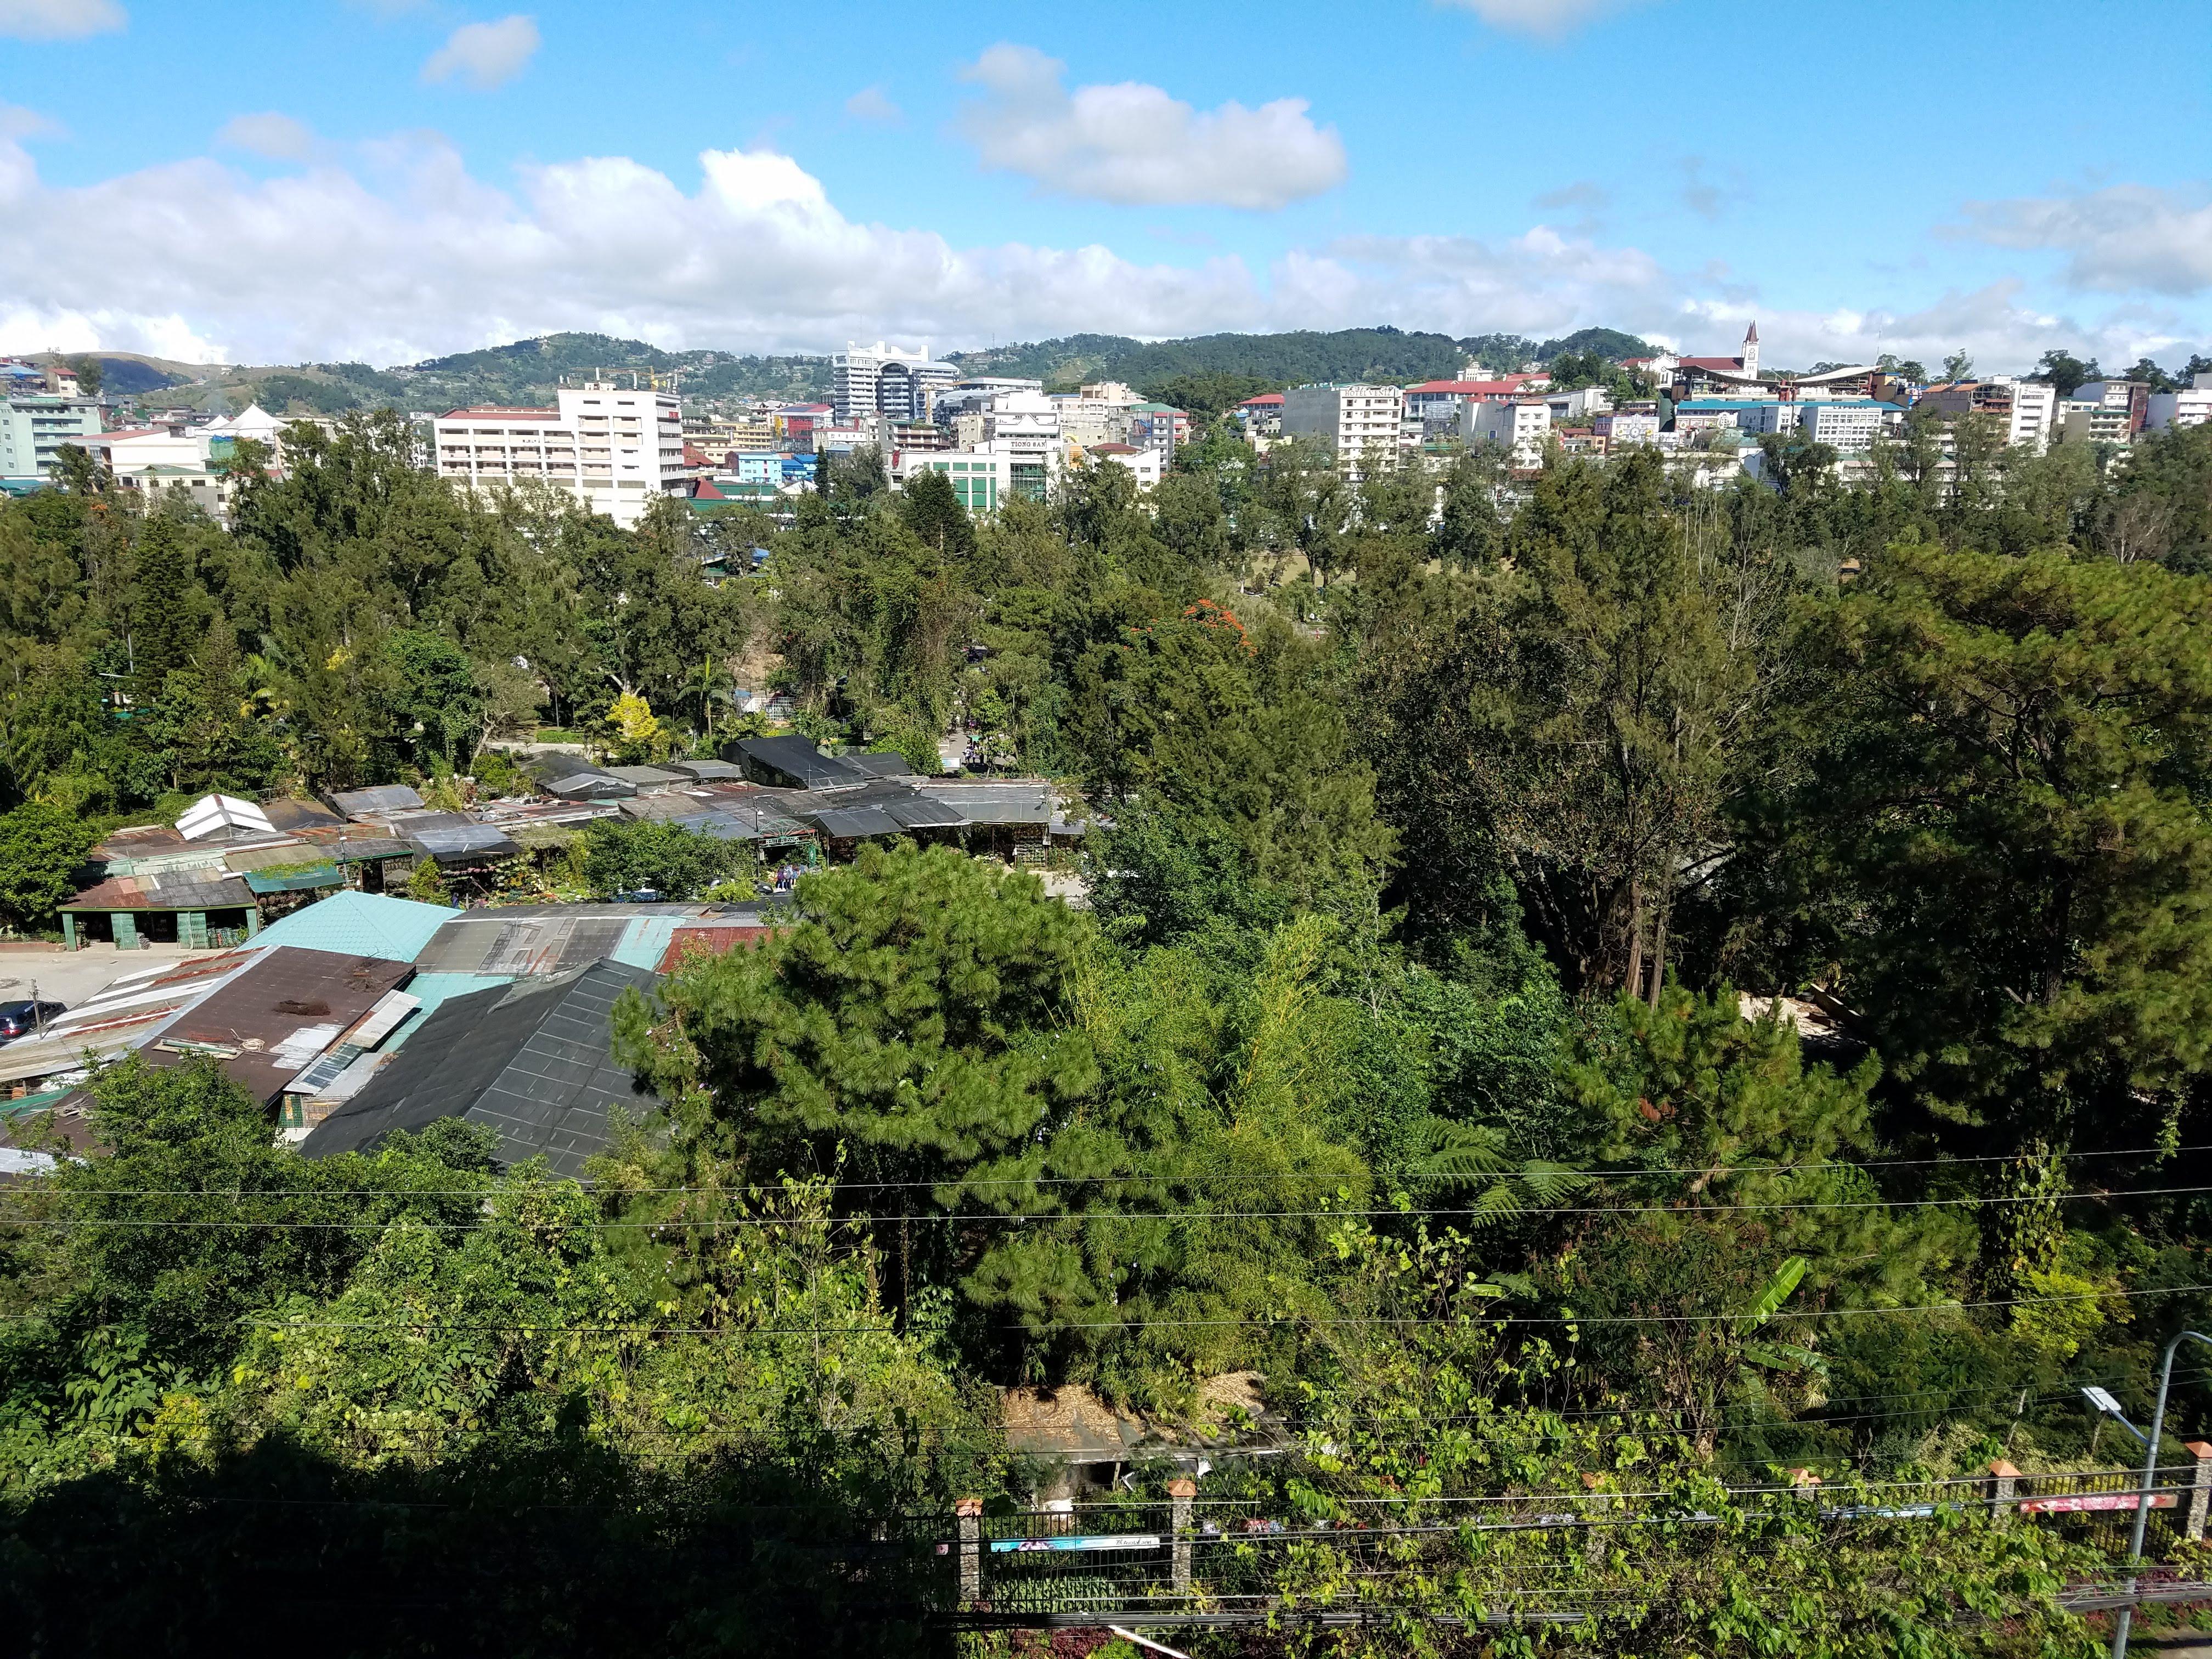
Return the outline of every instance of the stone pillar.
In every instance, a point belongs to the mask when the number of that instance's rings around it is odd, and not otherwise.
[[[969,1497],[957,1500],[955,1509],[957,1523],[959,1544],[959,1595],[962,1604],[971,1604],[981,1599],[981,1521],[984,1503],[980,1498]]]
[[[1172,1585],[1177,1595],[1188,1595],[1191,1589],[1193,1559],[1193,1516],[1196,1485],[1194,1480],[1179,1477],[1170,1481],[1167,1487],[1171,1501],[1172,1553]]]
[[[2209,1498],[2212,1500],[2212,1443],[2198,1441],[2185,1443],[2195,1460],[2195,1472],[2187,1509],[2185,1536],[2191,1542],[2202,1542],[2205,1533]]]
[[[2008,1462],[2001,1459],[1990,1463],[1989,1499],[1993,1520],[2001,1523],[2010,1519],[2014,1513],[2017,1483],[2021,1473]]]

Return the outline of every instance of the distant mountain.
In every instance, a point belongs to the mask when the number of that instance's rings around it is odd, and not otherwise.
[[[713,349],[670,351],[645,342],[589,332],[562,332],[380,370],[357,362],[262,368],[198,368],[125,356],[103,357],[118,391],[169,390],[175,402],[202,405],[217,395],[233,410],[253,401],[273,413],[335,414],[383,407],[433,412],[477,404],[531,406],[549,404],[562,378],[630,370],[672,375],[687,401],[820,400],[831,392],[830,358],[823,355],[745,356]],[[948,355],[966,374],[1038,378],[1054,388],[1100,380],[1120,380],[1152,396],[1199,397],[1205,387],[1223,393],[1317,381],[1409,380],[1458,377],[1469,360],[1499,370],[1573,351],[1618,357],[1648,354],[1653,349],[1634,336],[1597,327],[1542,343],[1501,333],[1466,338],[1380,326],[1324,332],[1224,333],[1154,343],[1091,333]]]

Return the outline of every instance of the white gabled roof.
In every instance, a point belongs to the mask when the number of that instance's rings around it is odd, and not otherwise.
[[[261,835],[276,835],[275,827],[262,809],[251,802],[220,794],[210,794],[196,802],[175,821],[178,832],[187,841],[199,839],[224,828],[234,828]]]

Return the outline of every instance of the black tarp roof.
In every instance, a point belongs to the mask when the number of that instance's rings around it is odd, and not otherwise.
[[[441,1119],[459,1118],[491,1128],[501,1137],[497,1158],[508,1165],[541,1154],[560,1176],[580,1176],[586,1159],[610,1145],[611,1109],[618,1106],[635,1112],[651,1103],[611,1054],[611,1008],[624,989],[649,990],[658,977],[652,971],[605,960],[559,975],[447,1000],[353,1099],[332,1112],[301,1145],[303,1156],[318,1157],[370,1147],[397,1130],[418,1130]]]

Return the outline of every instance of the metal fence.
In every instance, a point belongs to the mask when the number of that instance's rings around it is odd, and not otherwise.
[[[1586,1618],[1595,1591],[1566,1589],[1577,1564],[1659,1547],[1656,1529],[1722,1522],[1669,1493],[1589,1490],[1581,1494],[1510,1493],[1425,1498],[1346,1497],[1296,1505],[1283,1493],[1200,1499],[1193,1481],[1176,1480],[1164,1498],[1135,1496],[987,1516],[981,1499],[963,1499],[952,1517],[910,1517],[913,1537],[933,1536],[940,1607],[965,1622],[1018,1625],[1222,1623],[1282,1612],[1285,1585],[1310,1565],[1335,1594],[1304,1599],[1298,1614],[1328,1623],[1389,1614],[1393,1583],[1449,1565],[1468,1616],[1500,1623]],[[2025,1474],[2001,1462],[1984,1477],[1863,1488],[1830,1494],[1802,1471],[1786,1486],[1729,1490],[1731,1508],[1754,1516],[1781,1505],[1829,1525],[1924,1521],[1948,1513],[1978,1512],[2001,1524],[2050,1526],[2098,1549],[2116,1564],[2112,1582],[2077,1586],[2068,1595],[2082,1607],[2116,1606],[2129,1597],[2120,1572],[2138,1499],[2141,1473],[2112,1468]],[[2153,1484],[2139,1599],[2183,1600],[2209,1593],[2193,1568],[2165,1567],[2203,1538],[2212,1486],[2212,1445],[2191,1445],[2192,1461],[2161,1465]],[[1469,1550],[1483,1534],[1536,1534],[1510,1552]]]

